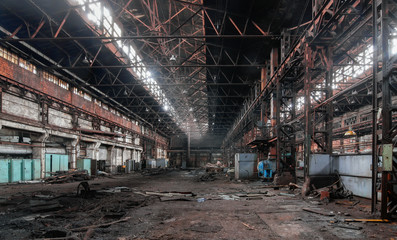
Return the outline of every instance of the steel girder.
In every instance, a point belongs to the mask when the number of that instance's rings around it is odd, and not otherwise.
[[[376,60],[376,81],[382,81],[381,95],[382,123],[382,134],[380,138],[380,142],[377,142],[376,150],[380,150],[376,159],[380,156],[382,156],[381,164],[376,164],[373,168],[380,166],[381,191],[382,195],[381,202],[381,214],[382,218],[386,218],[397,217],[397,156],[392,149],[396,148],[394,139],[397,135],[397,124],[392,122],[393,113],[397,112],[397,106],[392,101],[392,96],[397,95],[397,70],[395,66],[397,62],[397,56],[393,50],[392,45],[395,37],[397,24],[395,17],[397,13],[397,2],[388,0],[376,0],[375,8],[374,12],[376,21],[376,25],[375,31],[380,31],[377,39],[376,53],[374,56]]]

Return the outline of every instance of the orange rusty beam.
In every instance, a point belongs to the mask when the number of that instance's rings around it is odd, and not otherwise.
[[[19,32],[23,25],[22,24],[8,37],[12,38]]]
[[[57,31],[54,36],[54,38],[56,38],[60,32],[64,25],[71,11],[69,10],[62,21]]]
[[[238,27],[232,19],[231,17],[228,17],[230,21],[239,33],[241,35],[243,35],[239,28]]]
[[[266,36],[269,34],[265,32],[253,21],[252,20],[253,25],[262,33],[262,35]]]
[[[45,23],[45,22],[46,21],[42,20],[39,25],[35,32],[34,33],[31,37],[32,38],[34,38],[38,33]]]

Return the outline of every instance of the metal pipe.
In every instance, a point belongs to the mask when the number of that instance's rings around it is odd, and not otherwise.
[[[0,145],[0,154],[32,154],[32,148],[29,146],[18,146],[11,143],[9,143],[13,145],[5,145],[3,142],[3,145]]]

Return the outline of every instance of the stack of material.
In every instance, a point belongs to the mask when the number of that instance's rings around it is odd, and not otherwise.
[[[90,177],[87,170],[78,170],[72,169],[68,171],[58,171],[54,173],[50,173],[54,175],[43,180],[47,183],[60,183],[77,181],[88,180],[90,179]]]
[[[204,166],[207,172],[222,172],[224,167],[223,165],[219,163],[219,160],[217,164],[208,163]]]

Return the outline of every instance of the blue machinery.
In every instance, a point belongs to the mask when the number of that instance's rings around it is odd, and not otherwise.
[[[274,160],[261,160],[258,164],[257,168],[258,172],[258,177],[263,178],[267,180],[269,180],[273,178],[273,175],[276,170],[276,165]]]

